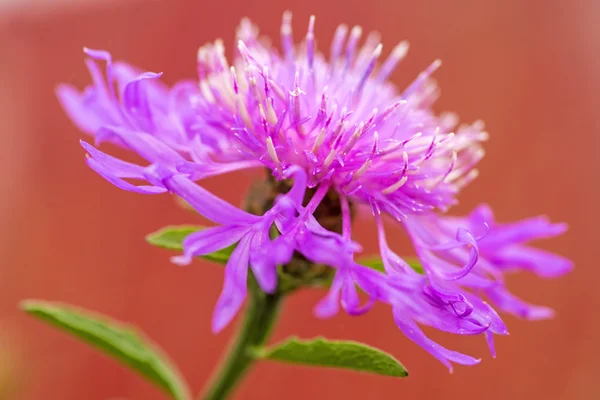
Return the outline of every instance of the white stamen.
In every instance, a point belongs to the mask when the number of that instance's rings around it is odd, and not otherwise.
[[[277,123],[277,117],[270,98],[268,98],[265,100],[267,107],[267,114],[266,114],[268,122],[274,125]]]
[[[353,146],[355,145],[362,133],[364,128],[364,122],[361,122],[356,128],[351,136],[343,150],[343,154],[345,154],[352,149]]]
[[[322,128],[316,138],[311,150],[312,153],[316,154],[316,153],[320,147],[323,142],[325,138],[326,133],[326,129],[324,128]]]
[[[266,142],[268,154],[274,163],[277,169],[281,174],[282,172],[281,163],[276,152],[273,142],[271,137],[267,137]]]
[[[372,160],[370,159],[368,159],[360,168],[354,175],[352,181],[359,179],[368,169],[371,165],[372,164]]]
[[[335,149],[331,149],[330,153],[328,155],[325,160],[322,168],[323,170],[324,171],[329,168],[330,164],[331,165],[337,154],[336,150]]]
[[[402,177],[402,178],[392,185],[382,190],[382,193],[387,195],[393,193],[404,185],[408,179],[407,175]]]

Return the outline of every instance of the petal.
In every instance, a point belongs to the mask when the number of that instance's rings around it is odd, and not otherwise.
[[[342,275],[338,272],[335,276],[329,291],[327,295],[322,299],[318,303],[314,309],[315,315],[319,318],[328,318],[338,313],[340,306],[340,294],[343,284],[343,279]]]
[[[257,232],[253,235],[250,246],[251,246],[250,263],[254,276],[262,290],[268,293],[272,293],[275,291],[277,284],[277,268],[276,257],[271,251],[271,242],[269,238],[269,231],[271,224],[266,224],[265,229],[261,232]]]
[[[82,131],[88,134],[93,135],[106,121],[99,116],[95,111],[94,108],[85,103],[86,99],[86,93],[81,93],[71,85],[61,84],[56,88],[56,94],[64,110],[76,126]],[[89,90],[87,96],[93,95]],[[90,90],[94,91],[91,87]]]
[[[210,162],[204,163],[192,162],[184,160],[176,164],[176,168],[178,171],[189,175],[190,179],[196,181],[202,179],[244,169],[260,167],[263,164],[256,160],[252,160],[236,161],[224,163]]]
[[[425,247],[430,250],[439,251],[447,251],[450,255],[452,250],[458,250],[459,246],[466,246],[469,250],[468,258],[464,265],[458,270],[453,272],[446,272],[434,267],[430,270],[444,280],[458,280],[468,275],[476,265],[479,255],[479,250],[477,242],[474,236],[467,230],[463,228],[459,228],[456,232],[456,242],[450,242],[438,245]]]
[[[563,233],[567,230],[568,226],[563,223],[559,223],[555,224],[548,221],[546,217],[541,216],[526,219],[513,223],[497,225],[493,228],[488,236],[482,240],[482,244],[487,248],[501,247],[505,245],[516,244],[538,239],[552,238]]]
[[[117,138],[129,148],[151,163],[161,163],[167,166],[172,166],[174,170],[176,164],[185,160],[182,156],[163,142],[148,133],[134,131],[120,127],[111,126],[101,128],[96,135],[96,142],[99,143],[104,140]]]
[[[107,170],[113,171],[112,173],[121,178],[132,178],[143,179],[145,168],[141,166],[120,160],[101,151],[84,141],[80,141],[81,145],[94,160],[100,164]]]
[[[450,362],[466,365],[474,365],[480,362],[480,360],[461,353],[449,350],[441,346],[425,336],[425,335],[412,318],[398,308],[393,308],[393,314],[396,325],[401,329],[406,336],[431,354],[445,365],[452,372],[453,368]]]
[[[194,256],[202,256],[228,247],[239,241],[243,235],[247,233],[249,229],[247,226],[219,226],[202,230],[191,234],[186,237],[183,242],[183,246],[184,250],[183,255],[177,256],[171,258],[172,262],[179,265],[185,265],[189,264]]]
[[[498,288],[486,290],[485,293],[496,306],[501,310],[528,320],[538,320],[547,319],[553,317],[554,313],[552,309],[546,307],[534,305],[525,302],[515,296],[502,287],[498,287]]]
[[[145,194],[152,194],[163,193],[168,191],[164,188],[153,186],[143,185],[137,186],[126,181],[118,177],[114,173],[111,169],[106,167],[92,158],[87,158],[86,162],[91,168],[108,181],[114,185],[124,190]]]
[[[490,260],[494,263],[496,267],[503,269],[518,268],[529,270],[535,273],[539,276],[547,278],[560,276],[572,270],[573,268],[573,262],[566,258],[543,250],[521,245],[515,245],[502,248],[490,255]]]
[[[253,215],[231,205],[185,177],[178,175],[173,175],[164,180],[166,187],[189,203],[199,214],[216,223],[226,225],[240,225],[256,223],[260,221],[260,217]]]
[[[145,72],[136,77],[125,86],[122,102],[125,108],[131,116],[136,117],[135,120],[139,128],[147,132],[152,132],[156,129],[152,119],[152,111],[151,109],[147,91],[145,89],[146,80],[153,80],[161,77],[162,73]]]
[[[212,329],[214,333],[218,333],[231,322],[241,307],[245,299],[247,292],[247,282],[249,255],[249,248],[250,238],[247,234],[242,239],[232,254],[225,268],[225,278],[223,288],[214,310],[212,322]]]

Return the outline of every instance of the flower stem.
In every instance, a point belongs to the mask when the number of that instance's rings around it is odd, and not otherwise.
[[[240,382],[255,360],[252,354],[252,349],[263,345],[269,337],[277,318],[283,297],[282,293],[267,294],[258,290],[250,290],[249,303],[244,320],[237,335],[233,340],[221,366],[214,375],[208,389],[202,397],[203,400],[219,400],[226,399]]]

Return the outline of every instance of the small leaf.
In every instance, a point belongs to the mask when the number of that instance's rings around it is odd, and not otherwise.
[[[190,391],[177,370],[157,346],[131,327],[97,314],[57,303],[34,300],[28,300],[21,303],[21,308],[26,312],[88,343],[132,368],[165,391],[175,400],[187,400],[191,399]]]
[[[155,232],[151,233],[146,236],[146,241],[155,246],[172,250],[183,251],[183,240],[190,234],[207,228],[202,226],[182,225],[180,226],[167,226]],[[226,264],[235,246],[235,245],[229,247],[207,255],[202,256],[202,258],[221,263]]]
[[[320,337],[310,340],[302,340],[292,337],[285,341],[264,349],[257,350],[255,355],[259,358],[306,365],[343,368],[389,376],[400,377],[406,377],[408,373],[402,364],[389,354],[377,349],[358,342],[350,341],[331,341]]]
[[[385,271],[384,265],[382,260],[380,256],[373,256],[369,257],[362,258],[357,260],[357,263],[382,272]],[[412,269],[416,272],[420,274],[424,274],[424,270],[421,264],[418,259],[414,258],[403,258]]]

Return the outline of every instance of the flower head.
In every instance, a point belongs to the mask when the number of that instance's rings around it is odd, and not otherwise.
[[[258,29],[245,18],[238,29],[235,56],[230,66],[220,39],[198,49],[198,80],[183,81],[170,88],[160,83],[161,73],[142,72],[123,63],[113,63],[108,52],[85,49],[93,84],[81,92],[67,85],[60,86],[57,93],[67,113],[81,130],[94,136],[96,145],[108,141],[134,151],[147,162],[140,165],[117,159],[84,142],[88,165],[111,183],[126,190],[150,194],[168,192],[178,195],[217,226],[188,236],[184,243],[184,253],[172,261],[186,265],[194,258],[238,243],[226,266],[224,287],[213,317],[213,329],[218,332],[231,320],[244,302],[249,267],[264,292],[277,291],[277,267],[291,262],[298,255],[312,263],[330,266],[335,275],[329,293],[314,310],[319,317],[332,316],[341,307],[352,315],[362,314],[377,302],[390,304],[395,322],[405,334],[449,367],[451,362],[473,364],[479,360],[446,349],[429,340],[418,327],[419,323],[457,334],[484,334],[493,353],[493,334],[507,334],[506,327],[492,307],[477,295],[483,293],[500,309],[531,319],[550,316],[549,309],[528,305],[508,292],[503,281],[504,273],[515,268],[528,269],[543,277],[560,275],[572,267],[567,259],[523,245],[526,240],[559,235],[566,227],[538,217],[513,224],[496,224],[487,205],[477,208],[470,216],[460,218],[443,215],[455,202],[460,189],[477,176],[476,165],[483,155],[482,143],[488,137],[481,122],[459,126],[455,114],[436,115],[430,108],[440,94],[431,76],[441,64],[437,59],[404,90],[399,90],[387,79],[409,49],[404,41],[395,46],[385,59],[377,33],[369,34],[361,46],[362,28],[340,25],[336,31],[327,57],[316,49],[314,16],[300,45],[293,42],[290,12],[284,14],[281,30],[281,53],[258,35]],[[197,182],[207,177],[253,167],[267,167],[276,183],[293,182],[277,186],[276,198],[262,202],[257,215],[236,208],[199,186]],[[361,247],[351,239],[352,209],[357,203],[369,206],[376,221],[384,272],[376,271],[354,260]],[[389,247],[383,224],[384,217],[404,226],[414,244],[425,274],[418,273]],[[325,208],[325,216],[338,218],[340,229],[330,227],[320,210]],[[367,303],[360,304],[357,287],[368,295]],[[334,208],[325,204],[333,197],[337,203]],[[104,75],[96,61],[106,63]],[[269,233],[276,228],[276,239]]]

